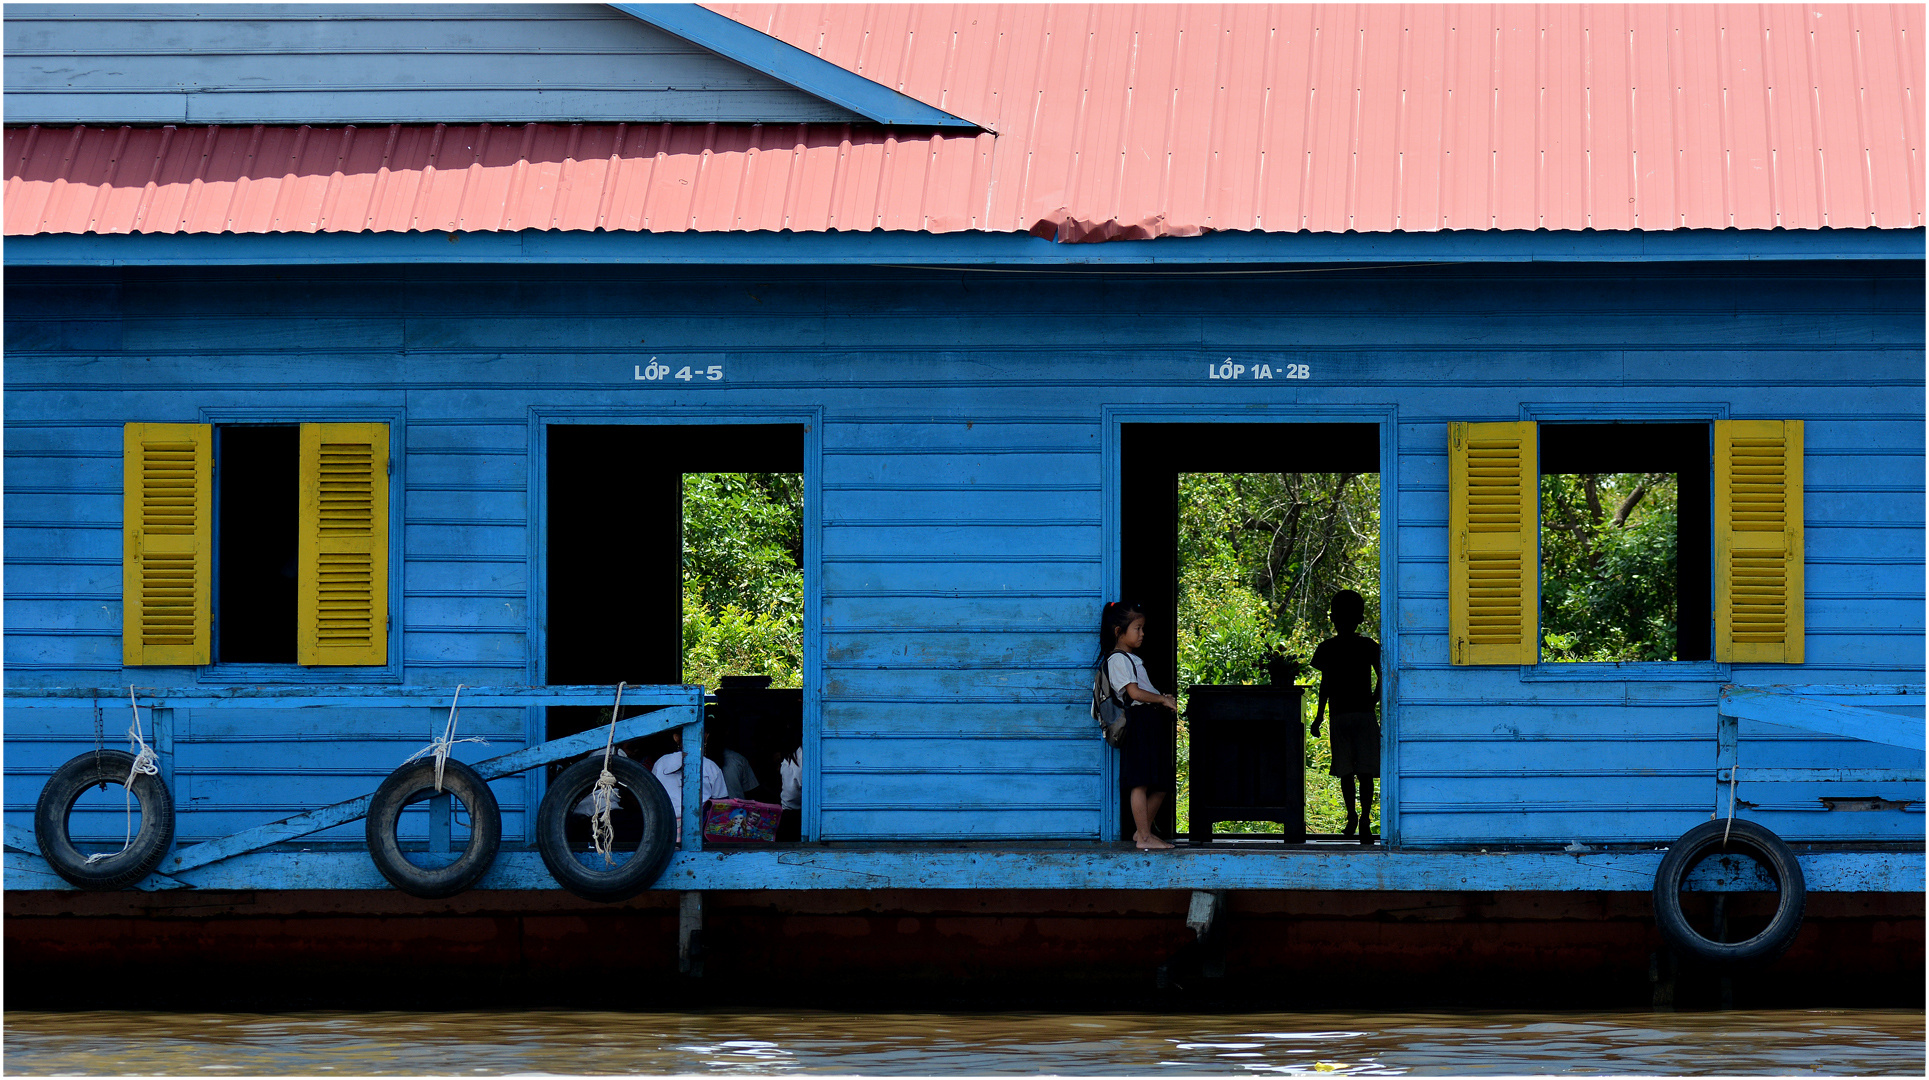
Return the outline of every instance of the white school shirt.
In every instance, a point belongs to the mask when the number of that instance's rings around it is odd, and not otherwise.
[[[780,762],[781,783],[780,788],[780,800],[782,808],[801,811],[801,753],[798,752]]]
[[[1107,659],[1107,678],[1121,702],[1128,706],[1137,702],[1123,694],[1124,687],[1128,684],[1136,683],[1142,691],[1156,696],[1160,692],[1151,684],[1142,661],[1136,654],[1114,651]]]
[[[683,755],[681,751],[672,751],[657,759],[652,771],[668,793],[674,816],[681,818],[681,808]],[[707,804],[710,800],[728,798],[728,789],[722,773],[716,764],[707,758],[699,758],[702,762],[702,773],[700,795],[702,801]]]

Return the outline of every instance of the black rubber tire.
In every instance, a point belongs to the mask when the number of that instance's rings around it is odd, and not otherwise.
[[[435,899],[456,895],[472,886],[491,867],[500,847],[502,820],[498,803],[486,781],[469,766],[453,759],[446,761],[442,786],[468,809],[471,835],[461,856],[447,866],[431,869],[415,865],[404,856],[398,841],[397,826],[404,807],[435,796],[435,762],[430,758],[399,767],[386,778],[372,797],[366,821],[367,844],[372,861],[385,878],[399,890],[418,898]]]
[[[1732,967],[1765,964],[1784,953],[1799,932],[1805,910],[1806,882],[1795,853],[1767,828],[1751,821],[1735,819],[1731,831],[1727,820],[1713,820],[1693,828],[1670,846],[1658,870],[1652,895],[1658,929],[1671,946],[1684,956],[1717,966]],[[1768,925],[1753,937],[1739,942],[1720,943],[1703,936],[1687,919],[1679,901],[1682,883],[1705,858],[1728,853],[1747,855],[1761,865],[1779,886],[1778,906]]]
[[[610,870],[596,870],[579,858],[566,837],[566,823],[572,807],[592,791],[604,765],[600,753],[569,767],[550,785],[540,805],[536,825],[537,842],[542,859],[555,881],[579,898],[600,902],[617,902],[631,898],[648,888],[660,876],[675,848],[679,827],[667,794],[653,773],[628,758],[613,757],[608,765],[627,801],[640,812],[640,835],[629,857]]]
[[[87,789],[103,782],[115,786],[126,784],[135,756],[120,750],[102,750],[78,755],[56,771],[43,788],[35,808],[34,829],[38,848],[55,873],[80,889],[108,891],[130,887],[152,874],[172,846],[176,814],[168,788],[158,775],[137,775],[130,788],[142,814],[140,828],[126,852],[88,865],[87,856],[74,847],[66,824],[73,805]]]

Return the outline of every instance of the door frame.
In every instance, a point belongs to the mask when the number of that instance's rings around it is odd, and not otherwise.
[[[820,406],[772,407],[736,406],[606,406],[554,407],[530,406],[528,423],[529,581],[527,676],[530,685],[545,685],[547,662],[547,432],[552,425],[636,426],[651,425],[704,426],[795,424],[803,428],[804,521],[803,530],[804,621],[802,646],[803,722],[802,832],[804,840],[815,842],[820,835],[823,674],[822,595],[822,436],[825,410]],[[542,741],[544,709],[529,709],[525,721],[525,738]],[[531,770],[531,802],[540,800],[545,780],[543,770]]]
[[[1102,573],[1107,593],[1117,593],[1122,572],[1123,482],[1121,462],[1122,427],[1126,424],[1150,423],[1281,424],[1306,423],[1370,423],[1378,426],[1380,457],[1380,638],[1382,662],[1382,731],[1380,795],[1382,843],[1389,848],[1399,845],[1399,784],[1397,746],[1398,721],[1399,637],[1397,632],[1399,539],[1398,494],[1398,408],[1395,404],[1315,405],[1237,402],[1218,404],[1105,405],[1102,409],[1103,434]],[[1102,777],[1101,805],[1113,806],[1118,782],[1116,754],[1106,754]],[[1101,817],[1102,840],[1120,840],[1119,814],[1110,811]]]

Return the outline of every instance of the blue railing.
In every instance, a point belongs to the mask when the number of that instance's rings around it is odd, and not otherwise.
[[[455,688],[424,686],[307,686],[271,685],[226,687],[133,687],[133,702],[151,716],[153,741],[165,777],[171,776],[174,710],[381,708],[448,708]],[[158,875],[170,875],[290,841],[366,817],[372,793],[175,850],[159,865]],[[680,728],[684,746],[703,745],[703,686],[625,686],[622,703],[652,710],[614,723],[614,740],[619,742]],[[459,703],[464,709],[614,704],[616,686],[463,686]],[[484,780],[495,780],[601,749],[612,736],[608,724],[471,764]],[[129,706],[129,688],[44,687],[7,689],[4,699],[7,709],[79,708],[116,709]],[[697,851],[701,843],[701,769],[684,769],[679,832],[682,850]],[[7,843],[26,851],[37,850],[28,830],[8,826]]]

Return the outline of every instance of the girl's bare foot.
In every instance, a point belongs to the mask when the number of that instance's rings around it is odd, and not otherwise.
[[[1175,846],[1153,834],[1135,832],[1134,839],[1137,849],[1142,851],[1161,850],[1171,850]]]

